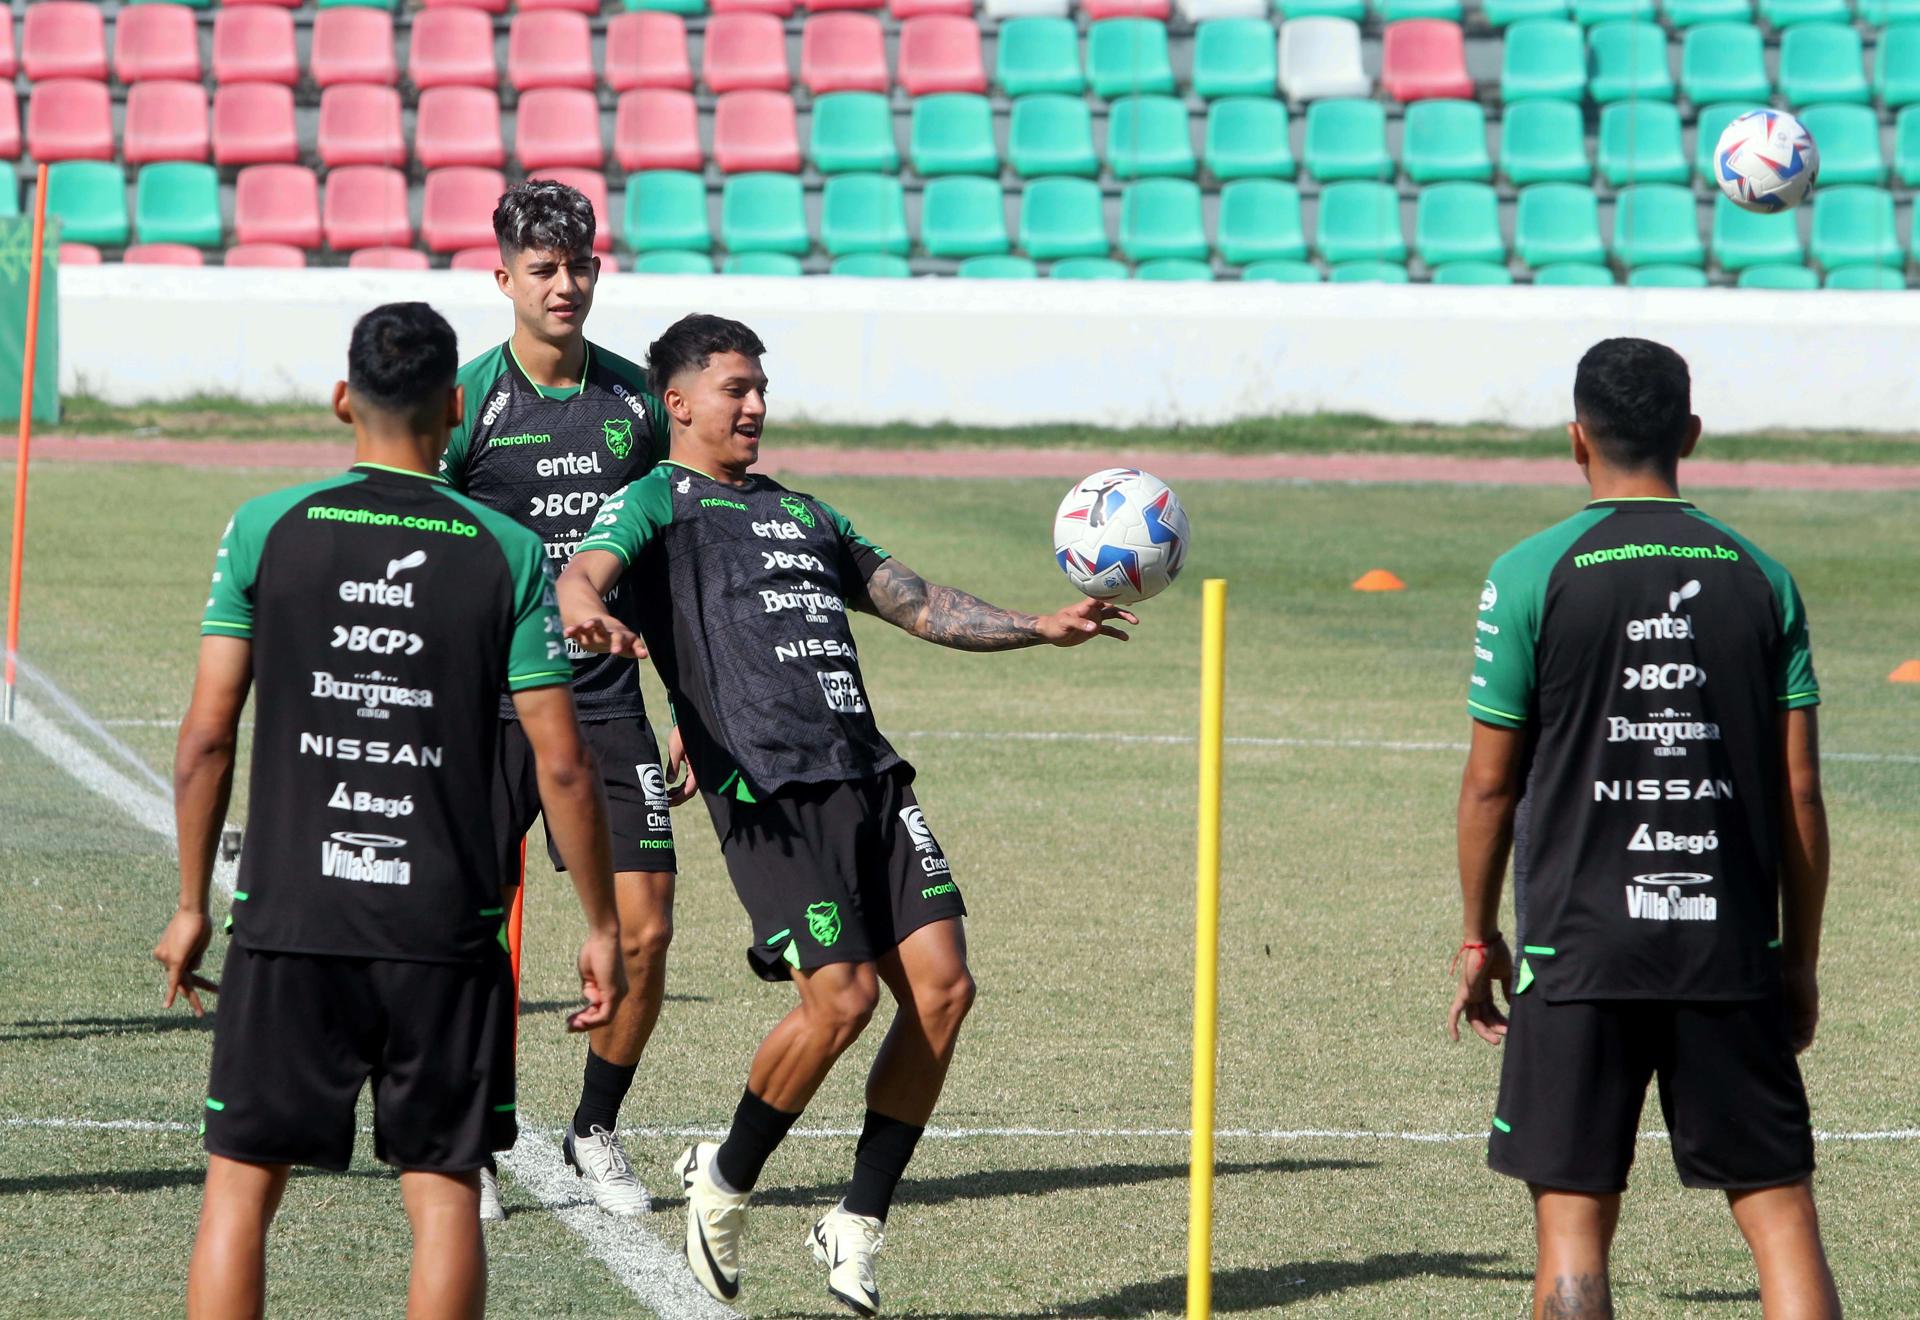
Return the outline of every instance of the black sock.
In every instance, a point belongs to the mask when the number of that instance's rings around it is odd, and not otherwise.
[[[585,1065],[581,1097],[572,1121],[574,1135],[582,1137],[590,1135],[593,1127],[597,1126],[609,1132],[615,1131],[619,1108],[630,1088],[638,1065],[619,1065],[609,1062],[598,1055],[590,1047]]]
[[[923,1127],[910,1124],[867,1109],[862,1135],[858,1143],[852,1183],[843,1201],[843,1208],[850,1213],[885,1220],[897,1187],[924,1131]]]
[[[777,1110],[747,1090],[738,1104],[731,1129],[715,1155],[714,1170],[727,1188],[737,1193],[752,1191],[767,1160],[785,1137],[800,1115]]]

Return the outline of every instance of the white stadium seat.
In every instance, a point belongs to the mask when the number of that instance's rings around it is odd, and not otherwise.
[[[996,20],[1024,17],[1064,17],[1069,15],[1071,6],[1068,0],[984,0],[983,13]]]
[[[1279,53],[1281,90],[1292,100],[1305,101],[1334,97],[1370,97],[1373,83],[1362,66],[1360,28],[1351,20],[1329,17],[1310,17],[1284,21],[1281,26]]]
[[[1269,6],[1266,0],[1175,0],[1175,11],[1187,21],[1193,23],[1222,18],[1265,18],[1269,12]]]

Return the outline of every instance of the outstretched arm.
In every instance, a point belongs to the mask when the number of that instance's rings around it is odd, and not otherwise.
[[[1109,623],[1114,619],[1137,625],[1138,619],[1129,611],[1089,598],[1051,614],[1035,615],[1000,608],[957,588],[927,582],[896,559],[888,559],[868,578],[866,607],[875,615],[920,638],[956,649],[974,651],[1001,651],[1041,645],[1074,646],[1100,635],[1125,642],[1129,634]]]

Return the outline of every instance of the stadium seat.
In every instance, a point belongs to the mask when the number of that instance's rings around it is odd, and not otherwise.
[[[1536,20],[1516,23],[1506,29],[1502,48],[1501,99],[1509,103],[1544,98],[1579,102],[1585,98],[1587,79],[1586,52],[1580,28],[1569,21]]]
[[[1192,84],[1195,94],[1206,99],[1234,96],[1274,97],[1278,89],[1277,41],[1272,25],[1263,18],[1224,18],[1204,21],[1197,26],[1192,45]]]
[[[1755,265],[1741,271],[1735,286],[1742,289],[1760,289],[1780,291],[1801,291],[1818,289],[1820,285],[1819,275],[1805,265]]]
[[[995,142],[992,105],[985,96],[954,92],[915,99],[910,118],[909,153],[915,172],[924,177],[964,174],[999,175],[1000,163]]]
[[[154,3],[122,7],[115,23],[114,76],[122,83],[130,85],[149,80],[178,80],[198,82],[202,76],[195,15],[192,10],[181,4]]]
[[[797,7],[797,0],[711,0],[711,7],[714,13],[743,13],[748,12],[769,14],[784,21],[793,16]]]
[[[789,254],[773,252],[743,252],[727,255],[721,270],[724,274],[769,277],[800,277],[803,273],[801,262]]]
[[[1127,267],[1119,261],[1104,257],[1076,257],[1054,263],[1048,270],[1048,278],[1080,280],[1126,280],[1129,276]]]
[[[1085,88],[1078,33],[1071,19],[1049,17],[1025,17],[1011,19],[1001,25],[997,37],[995,80],[1005,95],[1015,97],[1041,93],[1081,94]]]
[[[426,173],[422,211],[421,236],[431,252],[448,253],[493,242],[492,213],[507,184],[499,171],[478,167],[456,166]]]
[[[811,246],[800,179],[795,174],[739,174],[728,178],[722,191],[721,238],[730,253],[805,255]]]
[[[885,9],[885,0],[805,0],[805,7],[810,14],[839,10],[854,10],[879,11]]]
[[[1369,8],[1364,0],[1291,0],[1287,3],[1276,3],[1274,7],[1282,11],[1286,20],[1327,17],[1337,18],[1358,24],[1367,20]]]
[[[1815,263],[1827,271],[1854,265],[1884,265],[1899,268],[1906,260],[1895,221],[1893,194],[1881,188],[1846,185],[1814,190],[1810,249]]]
[[[662,170],[641,172],[627,179],[623,233],[626,247],[638,253],[667,249],[707,252],[712,244],[705,185],[700,173]],[[761,176],[735,176],[727,182],[729,188],[740,179]]]
[[[703,253],[678,250],[661,250],[646,253],[636,259],[632,268],[633,274],[666,276],[689,275],[712,275],[713,271],[711,258]]]
[[[34,161],[111,160],[115,152],[110,92],[105,82],[75,79],[57,79],[33,84],[30,94],[26,122],[26,147]]]
[[[1375,0],[1376,13],[1381,22],[1390,26],[1400,22],[1416,20],[1437,20],[1459,25],[1463,20],[1463,0]]]
[[[18,62],[14,34],[12,8],[10,4],[0,9],[0,77],[12,83],[18,72]]]
[[[1132,277],[1137,280],[1160,281],[1212,281],[1215,277],[1211,266],[1207,261],[1191,258],[1163,258],[1141,263],[1136,268]]]
[[[1403,262],[1407,254],[1397,191],[1389,184],[1368,181],[1352,180],[1328,184],[1321,192],[1317,219],[1315,247],[1318,255],[1331,264],[1374,261]]]
[[[1204,259],[1208,253],[1200,189],[1195,183],[1182,179],[1155,178],[1128,184],[1123,191],[1119,227],[1119,245],[1128,259],[1137,262],[1166,258]]]
[[[1823,287],[1835,290],[1886,292],[1903,291],[1907,286],[1901,271],[1878,265],[1861,265],[1829,270]]]
[[[210,139],[207,94],[200,82],[149,81],[137,84],[128,91],[122,147],[125,161],[132,166],[158,161],[206,161],[210,150]]]
[[[1765,66],[1763,43],[1759,29],[1748,22],[1702,24],[1687,30],[1682,46],[1681,89],[1695,105],[1737,101],[1764,106],[1771,98],[1772,88]]]
[[[1318,267],[1307,261],[1277,260],[1254,263],[1246,267],[1241,274],[1244,281],[1287,283],[1320,283],[1323,278]]]
[[[1875,28],[1897,23],[1920,21],[1920,0],[1856,0],[1859,19]],[[0,64],[0,71],[4,71],[4,66]]]
[[[60,236],[63,242],[105,246],[122,246],[128,241],[129,227],[125,181],[120,165],[99,160],[64,160],[49,164],[46,207],[49,218],[58,217],[61,222]]]
[[[706,26],[702,62],[703,80],[714,93],[751,89],[787,91],[791,83],[785,36],[781,20],[767,13],[725,13],[712,15]]]
[[[1655,0],[1571,0],[1572,18],[1583,27],[1591,29],[1595,25],[1610,22],[1652,22],[1657,18]]]
[[[1588,42],[1592,66],[1587,88],[1594,101],[1600,104],[1629,99],[1673,100],[1675,90],[1669,66],[1665,32],[1657,24],[1637,22],[1602,23],[1589,31]]]
[[[1616,285],[1616,279],[1608,266],[1581,262],[1566,262],[1541,267],[1534,272],[1533,283],[1538,286],[1587,287],[1610,287]]]
[[[1895,176],[1904,187],[1920,186],[1920,106],[1903,108],[1896,117],[1894,159]]]
[[[18,160],[22,150],[22,135],[17,96],[0,97],[0,160]]]
[[[890,174],[847,174],[828,177],[823,190],[821,218],[821,242],[831,257],[873,252],[903,255],[910,249],[903,194],[898,177]]]
[[[964,279],[1034,279],[1038,277],[1038,266],[1029,258],[1007,255],[992,255],[969,258],[961,262],[956,272],[957,276]]]
[[[1545,20],[1564,21],[1568,16],[1568,0],[1483,0],[1481,8],[1482,15],[1490,26],[1503,29],[1519,22]]]
[[[1487,127],[1483,108],[1475,101],[1438,99],[1418,102],[1407,107],[1403,122],[1402,163],[1410,180],[1422,184],[1452,180],[1491,181],[1494,169],[1487,145]]]
[[[215,164],[225,167],[277,162],[293,163],[300,159],[292,89],[277,84],[245,83],[220,86],[214,94],[212,109],[212,151]]]
[[[1185,101],[1171,96],[1129,96],[1113,101],[1108,118],[1107,164],[1118,179],[1158,176],[1192,177],[1198,170]]]
[[[408,162],[408,148],[402,125],[402,106],[399,92],[391,87],[353,84],[329,87],[321,97],[317,142],[319,157],[328,168],[345,165],[387,165],[405,168]]]
[[[903,22],[910,18],[934,14],[946,14],[969,17],[975,12],[972,0],[888,0],[887,11],[896,22]]]
[[[460,165],[499,169],[506,161],[498,96],[494,91],[462,86],[441,86],[425,91],[419,98],[414,134],[414,146],[421,167],[428,170]]]
[[[1696,208],[1690,189],[1673,184],[1642,184],[1622,189],[1615,200],[1612,252],[1616,259],[1629,269],[1645,265],[1703,265],[1705,258]]]
[[[498,268],[500,260],[499,248],[492,245],[465,249],[453,254],[448,267],[453,270],[490,271]]]
[[[1503,263],[1465,261],[1452,263],[1434,269],[1431,274],[1431,282],[1436,285],[1465,286],[1505,286],[1515,283],[1511,270]]]
[[[1656,264],[1635,268],[1629,272],[1627,283],[1629,287],[1703,289],[1708,287],[1709,282],[1705,272],[1697,267],[1673,264]]]
[[[1109,19],[1127,17],[1146,18],[1165,23],[1171,15],[1171,6],[1168,0],[1082,0],[1080,7],[1090,20],[1095,22]]]
[[[387,246],[364,247],[353,251],[348,262],[349,269],[397,271],[423,271],[431,268],[431,262],[427,254],[411,247]]]
[[[1386,180],[1393,178],[1394,166],[1387,148],[1385,107],[1375,100],[1331,99],[1314,102],[1308,109],[1304,148],[1304,162],[1307,173],[1317,180],[1370,179]]]
[[[1507,254],[1499,223],[1499,202],[1493,187],[1478,182],[1447,182],[1422,188],[1416,203],[1415,250],[1430,268],[1457,262],[1505,263]]]
[[[212,165],[194,162],[164,162],[142,166],[136,180],[134,230],[141,243],[179,243],[197,247],[219,246],[223,237],[218,174]]]
[[[1279,41],[1280,87],[1291,100],[1302,102],[1331,97],[1367,97],[1373,93],[1372,82],[1362,65],[1360,30],[1356,23],[1338,17],[1291,18],[1281,24]]]
[[[1089,179],[1053,177],[1032,180],[1025,185],[1020,208],[1018,247],[1028,256],[1041,260],[1075,257],[1104,257],[1111,251],[1100,187]]]
[[[1216,247],[1227,262],[1238,265],[1277,260],[1305,261],[1308,252],[1298,190],[1293,184],[1270,179],[1249,178],[1228,183],[1220,192]]]
[[[843,91],[887,92],[889,84],[884,37],[881,21],[869,13],[831,12],[809,16],[804,26],[801,51],[801,82],[814,96]]]
[[[62,241],[58,249],[58,264],[62,267],[89,266],[99,266],[105,263],[100,249],[90,244]]]
[[[1747,104],[1724,103],[1698,107],[1695,117],[1696,144],[1694,167],[1697,179],[1704,185],[1716,189],[1714,155],[1719,137],[1732,120],[1753,107]]]
[[[1864,72],[1861,39],[1852,27],[1835,24],[1804,24],[1789,29],[1780,41],[1779,87],[1794,109],[1814,103],[1866,103],[1871,97]]]
[[[200,267],[206,264],[204,253],[198,248],[179,243],[141,243],[128,246],[122,255],[122,262],[127,265],[185,267]]]
[[[983,0],[982,11],[986,16],[1002,23],[1023,18],[1034,17],[1063,18],[1069,14],[1071,7],[1070,0]],[[967,13],[972,12],[970,5]]]
[[[226,249],[222,260],[225,266],[235,268],[263,268],[296,269],[306,267],[306,255],[300,248],[281,243],[259,243],[255,244],[236,244]]]
[[[1175,86],[1164,24],[1144,19],[1114,19],[1092,25],[1089,30],[1087,50],[1088,79],[1096,96],[1107,98],[1144,93],[1173,93]]]
[[[1684,30],[1703,23],[1735,22],[1750,23],[1753,17],[1753,0],[1662,0],[1663,15],[1668,26],[1677,30]]]
[[[768,172],[798,173],[802,167],[795,109],[791,96],[784,92],[751,90],[727,93],[716,100],[713,123],[714,160],[723,173]],[[636,155],[643,162],[623,169],[702,169],[695,103],[687,93],[658,91],[628,93],[622,100],[623,114],[632,99],[636,126],[642,133],[671,124],[670,137],[658,141],[658,150],[650,156]],[[658,104],[666,115],[651,111],[650,104]]]
[[[591,17],[599,14],[601,6],[600,0],[517,0],[517,8],[521,11],[546,10],[568,10],[581,13]],[[336,2],[353,3],[366,3],[368,0],[336,0]],[[327,4],[329,0],[319,0],[322,5]]]
[[[410,29],[408,71],[410,81],[418,90],[448,86],[469,86],[493,89],[498,83],[498,71],[495,58],[493,22],[484,11],[467,8],[425,9],[414,15]]]
[[[299,82],[300,69],[297,57],[293,16],[285,9],[260,6],[234,7],[228,4],[215,13],[212,64],[216,80],[221,83],[266,82],[291,86]]]
[[[1724,195],[1715,198],[1711,235],[1711,250],[1714,261],[1725,271],[1740,272],[1750,267],[1778,264],[1798,265],[1804,260],[1804,248],[1799,234],[1798,217],[1792,213],[1761,214],[1743,210]]]
[[[1515,250],[1525,264],[1538,268],[1570,263],[1604,266],[1606,253],[1600,234],[1597,200],[1591,188],[1573,183],[1546,182],[1525,187],[1519,190],[1515,221]]]
[[[19,56],[20,67],[30,82],[36,83],[51,79],[86,79],[104,83],[108,76],[103,10],[99,5],[71,0],[42,0],[26,5]]]
[[[260,164],[239,170],[235,191],[234,228],[236,241],[242,244],[284,245],[309,250],[321,247],[322,231],[319,185],[313,170],[295,164]]]
[[[1611,187],[1618,188],[1637,183],[1660,182],[1682,184],[1689,181],[1689,165],[1684,148],[1679,112],[1670,102],[1637,100],[1612,103],[1602,108],[1597,155],[1600,173]]]
[[[1867,106],[1841,104],[1808,107],[1798,116],[1818,146],[1819,160],[1818,180],[1822,187],[1843,184],[1883,185],[1887,182],[1888,164],[1882,151],[1879,120],[1874,110]]]
[[[830,264],[828,273],[834,277],[906,279],[911,277],[911,269],[905,257],[891,253],[863,252],[837,257]]]
[[[1412,102],[1432,98],[1472,99],[1475,89],[1466,69],[1463,33],[1459,23],[1429,18],[1417,18],[1388,24],[1385,30],[1381,85],[1388,95],[1397,101]]]
[[[1329,282],[1338,284],[1357,283],[1374,283],[1405,284],[1410,283],[1410,277],[1404,265],[1393,262],[1365,260],[1334,266],[1330,273]]]
[[[616,94],[649,87],[692,92],[694,81],[684,20],[676,13],[642,11],[617,15],[608,22],[606,30],[606,80]]]
[[[1015,172],[1025,178],[1053,175],[1096,175],[1100,166],[1094,151],[1090,107],[1083,97],[1048,93],[1024,96],[1013,99],[1008,139],[1008,158]]]
[[[387,167],[350,166],[328,172],[322,211],[322,226],[327,246],[335,251],[348,252],[363,248],[391,247],[404,248],[412,243],[413,233],[408,210],[407,178],[401,171]]]
[[[535,11],[517,13],[510,26],[507,59],[508,80],[517,93],[545,87],[559,87],[595,90],[596,82],[591,50],[591,27],[586,15],[564,11]],[[708,45],[711,52],[719,22],[718,16],[708,30]],[[783,47],[781,64],[783,73],[785,68]],[[778,27],[778,20],[767,19]]]
[[[1853,21],[1853,10],[1847,0],[1759,0],[1760,16],[1777,31],[1805,22],[1819,22],[1849,24]]]
[[[929,179],[922,194],[920,225],[921,246],[932,256],[957,258],[1008,253],[1010,248],[1003,194],[998,180],[974,176],[956,175]]]
[[[519,98],[516,117],[515,155],[522,168],[530,170],[557,167],[600,169],[606,162],[601,136],[599,107],[595,93],[569,88],[546,88],[528,92]]]
[[[891,107],[885,95],[867,92],[850,92],[821,97],[813,103],[808,155],[816,169],[825,174],[856,173],[894,173],[900,168]]]
[[[1920,101],[1920,23],[1903,23],[1889,27],[1880,34],[1874,65],[1874,93],[1890,112]],[[1825,164],[1823,151],[1822,172],[1824,177]]]
[[[1290,145],[1288,113],[1284,102],[1266,98],[1225,98],[1209,106],[1203,151],[1204,164],[1217,180],[1260,177],[1292,179],[1297,169]]]
[[[562,167],[530,171],[529,176],[561,182],[581,192],[591,203],[595,218],[596,228],[594,246],[596,253],[605,256],[612,252],[616,232],[610,205],[607,175],[604,171]]]
[[[323,89],[340,84],[358,83],[392,85],[399,81],[392,17],[385,10],[354,6],[320,10],[314,17],[308,70],[315,83]]]
[[[948,15],[929,15],[908,20],[901,26],[898,43],[898,82],[910,97],[941,93],[984,93],[988,90],[979,29],[971,19]]]

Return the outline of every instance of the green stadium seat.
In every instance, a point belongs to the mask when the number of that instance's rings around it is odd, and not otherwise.
[[[1687,183],[1690,168],[1684,148],[1679,112],[1672,103],[1661,101],[1630,101],[1610,103],[1601,110],[1598,154],[1600,175],[1614,188],[1645,182]]]
[[[1537,20],[1565,20],[1568,15],[1567,0],[1482,0],[1482,14],[1490,26],[1504,28],[1518,22]]]
[[[1860,20],[1876,28],[1898,23],[1920,21],[1920,0],[1858,0],[1857,8]]]
[[[1895,174],[1901,184],[1908,187],[1920,186],[1920,105],[1902,109],[1896,118],[1894,160]]]
[[[1419,184],[1452,180],[1489,181],[1494,169],[1487,145],[1487,129],[1484,109],[1475,101],[1433,99],[1409,103],[1404,115],[1401,160],[1408,177]]]
[[[1187,180],[1158,178],[1128,184],[1122,195],[1119,236],[1119,246],[1128,259],[1136,262],[1175,257],[1203,260],[1208,254],[1201,194],[1197,185]]]
[[[1253,177],[1293,178],[1297,168],[1290,146],[1288,112],[1284,102],[1263,98],[1224,98],[1209,105],[1203,152],[1205,166],[1219,180]]]
[[[1890,111],[1920,102],[1920,23],[1900,23],[1887,28],[1881,33],[1874,64],[1874,92]],[[1826,173],[1823,153],[1822,176]]]
[[[1598,24],[1612,22],[1650,22],[1656,19],[1655,0],[1571,0],[1572,16],[1582,27],[1590,28]]]
[[[1703,265],[1705,257],[1692,190],[1673,184],[1643,184],[1623,189],[1615,198],[1613,256],[1629,269],[1645,265]]]
[[[129,241],[129,219],[124,176],[119,163],[75,160],[52,162],[48,168],[46,213],[61,220],[60,240],[67,242],[106,246],[123,246]]]
[[[1423,188],[1417,197],[1415,225],[1415,249],[1427,266],[1438,267],[1457,262],[1505,263],[1508,253],[1500,231],[1498,197],[1490,185],[1472,182],[1448,182]]]
[[[1323,277],[1318,267],[1307,261],[1277,260],[1250,264],[1241,272],[1242,280],[1283,283],[1320,283]]]
[[[1439,267],[1432,272],[1432,282],[1437,285],[1498,286],[1510,285],[1514,283],[1512,272],[1506,265],[1487,262],[1461,261]]]
[[[1264,18],[1219,18],[1197,23],[1192,47],[1193,67],[1192,83],[1195,94],[1206,99],[1235,96],[1276,96],[1278,83],[1277,37],[1273,25]]]
[[[721,239],[730,253],[782,253],[803,257],[811,247],[801,181],[798,175],[779,173],[745,173],[728,176],[724,183],[721,206]],[[629,183],[628,196],[630,207],[634,190]]]
[[[1827,273],[1824,288],[1836,290],[1890,292],[1906,290],[1906,282],[1900,271],[1883,266],[1873,265],[1848,266]]]
[[[1089,30],[1087,46],[1088,81],[1096,95],[1107,99],[1137,93],[1174,93],[1175,81],[1169,55],[1166,24],[1145,18],[1116,18],[1093,23]]]
[[[1682,30],[1706,23],[1734,22],[1743,23],[1751,22],[1753,15],[1753,0],[1663,0],[1664,18],[1671,28]]]
[[[915,172],[926,177],[954,174],[998,175],[1000,164],[994,138],[992,106],[985,96],[963,93],[944,93],[914,99],[910,127],[910,156]]]
[[[1819,289],[1820,285],[1818,273],[1803,265],[1755,265],[1742,270],[1737,281],[1737,287],[1743,289],[1788,290],[1798,291]]]
[[[1778,82],[1782,93],[1793,108],[1819,103],[1864,103],[1872,99],[1864,69],[1861,38],[1852,27],[1835,24],[1804,24],[1789,29],[1781,40]]]
[[[1791,212],[1764,214],[1743,210],[1723,194],[1715,198],[1711,235],[1711,247],[1714,260],[1726,271],[1739,272],[1751,267],[1783,264],[1798,265],[1804,260],[1804,249],[1800,236],[1797,215]]]
[[[838,257],[830,264],[829,273],[834,276],[860,278],[909,279],[912,273],[908,261],[902,256],[881,252],[861,252]]]
[[[1884,185],[1887,181],[1888,163],[1882,151],[1879,118],[1870,106],[1840,104],[1813,106],[1801,111],[1799,117],[1818,146],[1819,158],[1818,182],[1823,186],[1846,184]]]
[[[999,180],[974,176],[958,175],[930,179],[923,188],[920,227],[921,243],[927,254],[938,257],[964,257],[1007,254],[1010,248],[1003,194]]]
[[[1319,199],[1315,246],[1319,256],[1331,264],[1378,261],[1403,263],[1407,254],[1397,191],[1388,184],[1358,180],[1332,183],[1324,186]]]
[[[17,177],[10,172],[4,172],[4,177],[0,177],[0,218],[12,218],[20,215],[19,191]]]
[[[1594,171],[1586,149],[1583,112],[1576,102],[1556,100],[1530,100],[1507,105],[1502,120],[1500,170],[1507,180],[1518,187],[1547,182],[1588,182]]]
[[[1077,257],[1056,262],[1049,268],[1048,278],[1088,280],[1126,280],[1129,273],[1127,267],[1119,261],[1103,257]]]
[[[1375,0],[1379,18],[1383,24],[1412,19],[1437,19],[1458,23],[1462,21],[1463,11],[1461,0]]]
[[[808,153],[815,168],[824,174],[897,172],[900,164],[893,126],[893,115],[887,95],[859,90],[820,95],[813,101]]]
[[[1810,251],[1815,263],[1829,272],[1852,265],[1879,265],[1900,268],[1906,258],[1896,225],[1893,195],[1884,189],[1859,186],[1840,186],[1814,189]]]
[[[1210,264],[1204,261],[1187,258],[1165,258],[1142,263],[1134,270],[1134,278],[1140,280],[1169,281],[1211,281],[1216,277]]]
[[[218,173],[213,166],[199,163],[168,162],[144,165],[137,176],[134,215],[134,231],[140,243],[176,243],[203,248],[219,246],[223,239]]]
[[[872,253],[904,255],[910,250],[902,187],[898,176],[881,174],[853,174],[830,177],[823,186],[821,237],[828,254],[835,257]]]
[[[1538,286],[1579,287],[1610,287],[1616,284],[1614,274],[1608,266],[1578,262],[1569,262],[1543,266],[1534,271],[1533,283]]]
[[[631,269],[633,273],[647,275],[710,275],[714,273],[711,258],[704,253],[681,250],[658,250],[645,253],[637,257]]]
[[[1307,173],[1322,182],[1352,179],[1391,180],[1395,167],[1387,149],[1385,109],[1379,101],[1354,99],[1327,99],[1313,102],[1308,108],[1303,159]]]
[[[1365,21],[1367,14],[1366,0],[1275,0],[1275,7],[1284,19],[1288,20],[1307,17],[1335,17],[1358,23]]]
[[[1773,91],[1766,69],[1763,42],[1759,29],[1747,22],[1704,23],[1688,30],[1682,43],[1681,88],[1696,106],[1722,102],[1747,102],[1749,109],[1767,104]]]
[[[1012,98],[1037,93],[1082,93],[1085,88],[1078,31],[1072,20],[1062,17],[1015,17],[1000,24],[997,35],[996,80],[1003,92]]]
[[[1777,31],[1805,22],[1852,23],[1854,15],[1848,0],[1759,0],[1759,11],[1762,18]]]
[[[1039,260],[1105,256],[1111,251],[1100,188],[1093,180],[1052,177],[1033,180],[1026,185],[1020,210],[1019,247],[1027,255]]]
[[[1588,41],[1591,66],[1588,88],[1593,99],[1600,104],[1629,99],[1673,100],[1675,89],[1669,65],[1665,31],[1656,24],[1640,22],[1603,23],[1590,30]]]
[[[961,262],[957,270],[958,277],[966,279],[1034,279],[1038,277],[1038,269],[1035,263],[1028,258],[1008,255],[989,255],[973,257]]]
[[[712,246],[705,182],[699,173],[679,171],[646,171],[630,177],[625,191],[624,236],[628,248],[641,253],[662,249],[706,251]],[[735,181],[757,176],[737,175],[728,181],[729,192]],[[798,179],[793,182],[797,193]]]
[[[778,252],[736,252],[727,256],[722,267],[723,274],[774,277],[801,277],[804,271],[798,257]]]
[[[693,16],[704,15],[708,8],[706,0],[622,0],[622,9],[627,12],[644,11],[659,11],[675,13],[685,16]]]
[[[1410,283],[1410,277],[1404,265],[1385,261],[1355,261],[1333,267],[1330,276],[1330,282],[1338,284],[1355,283],[1371,283],[1404,284]]]
[[[1692,266],[1671,264],[1657,264],[1639,267],[1630,271],[1627,282],[1629,287],[1705,289],[1710,284],[1704,270]]]
[[[1508,103],[1543,97],[1578,102],[1585,98],[1587,86],[1587,58],[1580,27],[1567,21],[1537,20],[1516,23],[1506,29],[1502,49],[1501,98]]]
[[[1694,169],[1698,182],[1717,191],[1716,173],[1714,157],[1719,138],[1730,121],[1754,107],[1749,104],[1723,103],[1701,107],[1695,112],[1696,146],[1694,158]]]
[[[1223,259],[1232,264],[1244,265],[1276,260],[1304,261],[1308,253],[1298,190],[1293,184],[1269,179],[1242,179],[1227,184],[1220,192],[1217,241],[1216,245]]]
[[[1007,154],[1015,172],[1026,178],[1053,175],[1097,175],[1100,166],[1094,149],[1090,108],[1084,97],[1050,93],[1016,97],[1012,103]]]
[[[1160,176],[1193,177],[1197,168],[1185,101],[1160,94],[1123,97],[1112,102],[1108,119],[1107,162],[1116,177],[1123,179]]]
[[[1519,190],[1515,224],[1515,251],[1528,266],[1539,267],[1568,263],[1604,265],[1606,254],[1599,228],[1597,200],[1591,188],[1579,184],[1546,182]]]

